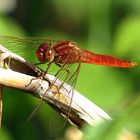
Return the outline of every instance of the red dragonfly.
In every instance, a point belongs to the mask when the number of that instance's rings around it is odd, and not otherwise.
[[[74,43],[66,40],[67,41],[61,41],[52,47],[51,44],[45,43],[41,44],[38,49],[37,48],[36,54],[40,62],[43,63],[50,62],[48,63],[54,62],[57,64],[66,64],[81,63],[85,63],[101,65],[108,66],[116,67],[127,68],[135,66],[137,64],[134,62],[132,62],[124,60],[107,55],[97,54],[91,52],[80,48]]]
[[[57,64],[60,68],[57,72],[55,76],[58,78],[60,77],[64,77],[66,78],[62,78],[64,82],[68,82],[66,83],[73,85],[71,86],[75,86],[76,81],[80,68],[81,63],[85,63],[101,65],[108,66],[126,68],[134,67],[136,64],[135,62],[131,62],[107,55],[97,54],[80,48],[73,42],[65,40],[63,41],[58,41],[46,40],[46,38],[27,37],[23,38],[24,37],[18,38],[14,37],[0,36],[0,44],[6,47],[19,55],[20,55],[29,61],[33,63],[37,63],[37,60],[34,59],[37,57],[41,64],[42,63],[47,63],[48,61],[48,66],[46,72],[47,73],[52,63],[53,63]],[[74,64],[75,64],[78,64],[77,68],[72,73],[70,69]]]
[[[76,83],[77,78],[80,68],[81,63],[85,63],[101,65],[108,66],[126,68],[134,67],[136,64],[135,62],[131,62],[107,55],[97,54],[80,48],[73,42],[65,40],[66,41],[58,41],[60,42],[55,41],[47,40],[44,38],[25,38],[5,37],[0,37],[0,44],[28,60],[29,61],[33,61],[31,62],[36,63],[35,57],[36,58],[42,63],[48,63],[48,66],[46,72],[47,73],[52,63],[54,63],[60,67],[60,68],[55,75],[57,79],[58,78],[64,77],[63,80],[65,82],[72,85],[74,87]],[[71,73],[70,69],[74,64],[78,64],[75,70]]]
[[[65,79],[64,78],[64,82],[66,82],[70,84],[74,87],[76,83],[77,78],[80,68],[80,64],[83,63],[95,64],[100,65],[116,67],[127,68],[133,67],[137,64],[135,62],[131,62],[107,55],[97,54],[80,48],[74,43],[70,41],[64,40],[52,45],[51,42],[49,45],[47,42],[40,44],[37,50],[36,49],[36,53],[38,60],[42,63],[47,63],[48,61],[48,70],[51,64],[54,63],[61,67],[61,68],[59,72],[54,76],[58,77],[64,74],[60,74],[59,76],[60,71],[62,72],[63,71],[67,71],[67,75]],[[75,71],[71,74],[70,74],[69,69],[73,64],[77,63],[78,65],[78,66]],[[46,73],[48,72],[47,70]]]

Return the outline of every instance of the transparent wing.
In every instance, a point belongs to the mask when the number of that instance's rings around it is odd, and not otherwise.
[[[8,49],[24,58],[30,62],[35,63],[39,62],[38,61],[36,55],[36,50],[39,46],[40,44],[45,42],[50,43],[53,47],[59,41],[49,40],[45,38],[31,37],[22,37],[20,38],[4,36],[0,36],[0,44],[2,45]],[[65,83],[69,84],[72,87],[70,91],[67,92],[70,93],[75,87],[76,82],[77,78],[80,68],[79,69],[80,63],[74,64],[67,64],[63,63],[55,73],[56,78],[51,84],[51,86],[55,85],[58,79],[62,81],[63,81],[62,84],[58,90],[60,90],[60,89],[63,85]],[[73,59],[73,54],[69,54],[69,55],[65,57],[66,60]],[[70,105],[72,101],[72,97],[71,96],[71,100],[65,103]],[[58,94],[58,99],[63,100],[65,100],[64,97],[59,97],[59,95]],[[30,119],[38,107],[32,112],[33,114],[28,118]],[[52,69],[50,68],[48,72],[49,73]],[[48,92],[50,90],[46,91],[45,96]],[[47,65],[45,65],[45,66],[47,70]],[[69,114],[68,112],[68,116],[69,118]],[[41,101],[40,103],[42,104]]]
[[[47,43],[52,44],[52,45],[57,43],[59,41],[50,40],[45,38],[35,37],[14,37],[4,36],[0,36],[0,44],[7,48],[13,52],[19,55],[29,61],[33,63],[37,63],[38,61],[36,55],[36,50],[42,42],[43,43]]]

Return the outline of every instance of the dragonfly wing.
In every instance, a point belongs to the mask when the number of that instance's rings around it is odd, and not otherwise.
[[[39,46],[41,44],[45,42],[50,43],[51,43],[52,46],[54,46],[53,43],[57,43],[57,41],[48,40],[45,38],[26,38],[28,37],[23,38],[9,37],[4,37],[0,36],[0,44],[7,48],[13,52],[19,55],[29,61],[33,63],[39,62],[38,61],[36,55],[36,50]],[[56,72],[55,76],[57,77],[51,83],[50,88],[51,88],[55,85],[57,85],[57,80],[62,80],[62,82],[58,90],[56,98],[57,99],[62,101],[63,100],[65,104],[69,105],[70,106],[72,102],[72,96],[70,100],[70,101],[65,100],[65,97],[61,95],[59,91],[65,82],[68,84],[70,84],[72,88],[67,92],[69,93],[74,90],[77,78],[79,71],[79,63],[75,64],[72,64],[64,63],[72,59],[73,60],[75,59],[75,55],[72,54],[74,53],[70,53],[64,57],[63,58],[62,64],[58,72]],[[38,107],[38,106],[37,106],[27,121],[32,117],[34,113]],[[44,96],[49,93],[49,89],[48,89],[45,94]],[[70,108],[68,113],[68,117],[70,113]],[[39,105],[39,107],[41,103],[42,105],[42,100],[39,104]],[[73,91],[72,93],[74,93]],[[73,94],[72,95],[73,97]]]
[[[54,44],[58,41],[49,40],[45,38],[33,37],[17,37],[19,38],[14,37],[4,36],[0,36],[0,44],[7,48],[13,52],[19,55],[29,61],[33,63],[37,63],[38,61],[37,57],[36,56],[36,50],[39,46],[40,44],[45,42],[48,43]]]

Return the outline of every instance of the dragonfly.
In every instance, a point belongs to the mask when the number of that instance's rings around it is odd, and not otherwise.
[[[54,63],[62,68],[60,69],[63,70],[67,71],[66,82],[68,82],[73,78],[71,85],[74,87],[76,83],[77,78],[79,73],[81,64],[84,63],[100,65],[114,67],[126,68],[130,68],[135,66],[138,64],[135,62],[133,62],[117,58],[109,55],[97,54],[84,49],[79,48],[77,44],[71,41],[65,40],[61,40],[63,41],[60,41],[54,45],[48,44],[50,43],[45,42],[39,45],[38,50],[37,48],[36,53],[38,60],[42,63],[48,63],[48,69],[52,63]],[[70,74],[68,67],[71,67],[74,63],[78,64],[77,68],[76,69],[72,75],[68,78],[69,72]],[[58,73],[59,74],[58,72],[56,75],[56,77]],[[47,71],[46,72],[47,74]]]
[[[68,72],[67,77],[68,77],[69,73],[68,67],[71,67],[74,63],[78,64],[77,68],[71,76],[70,79],[66,77],[67,81],[67,82],[74,77],[73,82],[72,82],[74,87],[76,83],[77,82],[75,82],[79,73],[81,63],[85,63],[92,64],[108,66],[115,67],[128,68],[133,67],[138,64],[135,63],[137,62],[132,62],[124,60],[108,55],[97,54],[84,49],[79,48],[77,44],[71,41],[66,40],[62,40],[55,44],[56,45],[49,43],[45,42],[39,45],[38,50],[37,48],[36,53],[38,60],[42,63],[48,63],[48,69],[52,63],[54,63],[59,66],[61,67],[61,71],[63,69]],[[56,75],[59,74],[58,72]],[[46,72],[47,74],[47,71]]]
[[[57,41],[51,40],[45,39],[47,38],[29,37],[18,37],[0,36],[0,44],[6,47],[10,50],[16,53],[31,62],[37,64],[48,64],[48,66],[46,66],[45,74],[43,76],[45,77],[52,64],[56,64],[60,69],[54,74],[58,78],[63,79],[63,81],[69,84],[74,87],[80,70],[81,64],[86,63],[96,65],[110,66],[111,67],[129,68],[133,67],[137,65],[137,64],[138,63],[125,60],[115,57],[109,55],[97,54],[81,48],[74,42],[66,40]],[[75,63],[76,67],[77,68],[71,69]]]
[[[136,62],[132,62],[128,61],[113,57],[113,56],[98,54],[91,52],[90,51],[79,48],[76,43],[69,41],[66,40],[58,42],[55,46],[54,44],[54,46],[50,44],[46,43],[41,44],[38,48],[36,52],[38,59],[41,63],[46,63],[46,62],[50,63],[53,62],[57,64],[66,64],[81,63],[85,63],[101,65],[108,66],[125,68],[134,67],[136,64]]]
[[[29,37],[16,37],[0,36],[0,44],[12,51],[16,53],[26,59],[30,62],[38,64],[47,64],[45,71],[41,77],[42,77],[47,80],[47,78],[45,77],[48,72],[49,74],[49,69],[51,69],[51,65],[54,64],[59,67],[55,74],[56,79],[54,81],[51,86],[56,82],[59,78],[63,80],[62,85],[59,87],[63,86],[64,81],[65,82],[70,85],[72,86],[72,91],[75,87],[78,75],[80,70],[81,64],[86,63],[94,65],[100,65],[114,67],[126,68],[130,68],[135,66],[138,64],[135,62],[133,62],[125,60],[115,57],[109,55],[97,54],[84,49],[82,49],[74,42],[66,40],[57,41],[51,40],[45,39],[47,38]],[[72,68],[75,64],[76,67],[74,69]],[[70,105],[72,101],[72,96],[71,98]],[[71,112],[69,111],[68,115]],[[46,93],[44,94],[47,94],[47,90]]]

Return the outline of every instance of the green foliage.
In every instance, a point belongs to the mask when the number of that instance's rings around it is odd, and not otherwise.
[[[24,3],[24,1],[18,1],[19,4],[15,12],[9,14],[7,13],[0,15],[0,35],[17,36],[17,37],[24,36],[43,36],[55,40],[69,39],[75,41],[81,47],[97,53],[108,54],[134,61],[140,62],[140,15],[140,4],[139,0],[122,0],[117,1],[110,0],[106,1],[100,0],[86,0],[68,1],[64,0],[54,1],[44,1],[46,0],[39,1],[29,0]],[[140,101],[139,96],[140,90],[139,86],[140,78],[139,66],[132,69],[127,69],[113,68],[83,64],[77,82],[76,89],[105,110],[112,116],[113,120],[112,122],[106,122],[96,127],[86,127],[83,130],[85,139],[106,140],[113,140],[120,134],[123,129],[127,130],[139,136],[140,134],[140,123],[139,119],[140,113]],[[4,92],[3,103],[4,104],[3,111],[3,120],[2,127],[3,131],[0,131],[0,140],[19,140],[32,139],[36,140],[38,139],[42,140],[47,139],[63,139],[66,128],[65,121],[54,111],[46,105],[40,109],[26,126],[23,126],[24,123],[36,104],[38,104],[38,100],[34,98],[16,90],[8,89],[6,88]],[[36,62],[35,54],[31,54],[35,49],[28,50],[27,55],[23,50],[19,54],[26,58],[32,58],[32,62]],[[13,50],[17,51],[17,46]]]

